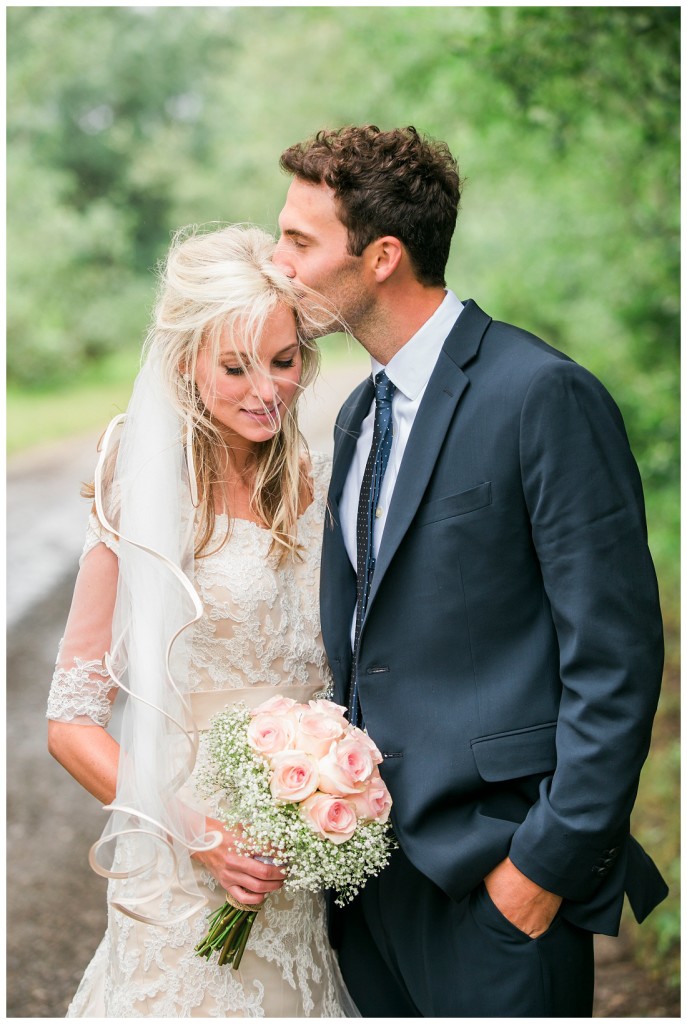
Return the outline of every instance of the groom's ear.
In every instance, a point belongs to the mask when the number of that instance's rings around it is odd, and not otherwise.
[[[404,246],[395,236],[384,236],[373,241],[368,248],[368,254],[373,272],[377,283],[382,283],[390,278],[397,269],[404,255]]]

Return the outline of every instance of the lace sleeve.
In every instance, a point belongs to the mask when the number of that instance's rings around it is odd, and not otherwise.
[[[87,661],[75,656],[73,666],[69,668],[60,666],[58,653],[58,662],[53,677],[48,699],[46,717],[51,720],[79,724],[107,726],[111,717],[112,707],[111,691],[116,687],[101,661],[93,660]]]
[[[63,638],[58,649],[57,660],[48,698],[46,717],[51,720],[68,723],[104,726],[108,724],[118,687],[104,667],[103,659],[111,644],[112,623],[118,580],[118,560],[111,552],[117,553],[117,537],[103,528],[95,515],[91,515],[69,615]]]

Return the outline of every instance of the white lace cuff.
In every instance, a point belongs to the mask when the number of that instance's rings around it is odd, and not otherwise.
[[[115,684],[100,660],[86,661],[75,657],[75,666],[69,669],[57,667],[54,673],[48,700],[46,715],[48,719],[76,724],[107,726],[112,712],[112,703],[107,696]]]

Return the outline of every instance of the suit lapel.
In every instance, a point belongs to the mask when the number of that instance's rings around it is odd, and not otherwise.
[[[420,504],[459,401],[469,384],[469,379],[462,369],[476,354],[483,336],[491,320],[472,300],[469,300],[446,340],[421,402],[410,434],[397,479],[374,573],[367,610],[368,615],[384,576]]]
[[[331,503],[338,506],[354,453],[363,420],[369,411],[374,397],[374,385],[370,376],[358,386],[351,396],[347,415],[341,415],[335,429],[335,445],[331,479],[329,491],[329,498]]]
[[[332,668],[337,678],[339,699],[345,700],[345,689],[350,673],[351,654],[350,631],[356,596],[356,577],[346,550],[341,527],[339,505],[344,485],[355,450],[362,422],[369,411],[374,395],[374,387],[370,377],[355,390],[341,413],[335,429],[335,448],[324,528],[322,559],[322,586],[320,592],[320,608],[323,637]]]

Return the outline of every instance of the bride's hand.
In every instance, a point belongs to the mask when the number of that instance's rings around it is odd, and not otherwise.
[[[206,822],[206,831],[218,830],[222,835],[222,844],[208,851],[201,851],[191,854],[193,858],[201,862],[211,873],[227,893],[239,902],[260,907],[268,893],[278,890],[284,883],[284,874],[282,869],[271,864],[266,864],[249,856],[238,854],[235,849],[235,843],[241,837],[238,830],[230,832],[218,820],[207,817]]]

